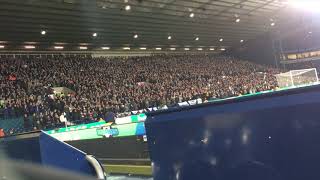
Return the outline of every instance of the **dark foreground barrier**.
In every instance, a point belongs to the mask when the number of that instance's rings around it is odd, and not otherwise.
[[[320,156],[320,86],[308,87],[260,95],[251,97],[239,98],[180,110],[161,112],[148,115],[146,126],[148,142],[153,169],[154,180],[238,180],[300,180],[304,179],[313,180],[320,180],[320,174],[319,168]]]
[[[101,171],[102,167],[93,157],[89,156],[84,152],[56,139],[45,133],[41,133],[40,138],[40,145],[42,164],[46,166],[52,166],[57,168],[61,168],[80,173],[85,174],[97,176],[103,179],[104,175],[102,169]],[[97,165],[100,170],[95,169],[95,165]]]
[[[34,133],[28,133],[15,136],[11,136],[6,138],[0,138],[0,148],[6,155],[12,159],[17,160],[21,160],[40,164],[41,162],[39,139],[40,132],[36,132]]]
[[[87,154],[86,153],[58,140],[43,132],[41,134],[37,133],[22,135],[14,136],[6,138],[1,139],[1,147],[9,158],[22,161],[37,163],[46,166],[70,171],[82,174],[89,175],[96,177],[99,179],[105,179],[105,174],[102,166],[94,157]]]

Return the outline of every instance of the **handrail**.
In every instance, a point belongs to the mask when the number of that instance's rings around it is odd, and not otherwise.
[[[90,155],[86,155],[86,158],[87,160],[92,166],[94,168],[98,179],[102,180],[106,180],[107,179],[105,175],[105,172],[103,168],[96,158],[94,156]]]

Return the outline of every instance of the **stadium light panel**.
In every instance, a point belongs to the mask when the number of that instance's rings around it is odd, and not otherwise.
[[[224,48],[219,49],[222,51],[223,51],[227,50]]]
[[[45,29],[44,31],[43,29],[41,32],[41,35],[45,35],[46,33]]]
[[[184,48],[184,50],[189,51],[191,49],[189,48]]]
[[[131,10],[131,6],[130,5],[126,5],[125,8],[126,11],[130,11]]]
[[[64,47],[62,46],[54,46],[54,49],[64,49]]]
[[[2,49],[6,47],[4,45],[0,45],[0,49]]]
[[[82,50],[86,50],[89,49],[85,46],[80,46],[79,49]]]
[[[157,50],[162,50],[162,48],[154,48]]]
[[[202,51],[204,49],[202,48],[198,48],[198,51]]]
[[[97,33],[93,33],[92,35],[93,37],[97,37]]]
[[[172,51],[176,50],[176,48],[170,48],[171,52]]]
[[[318,0],[288,0],[284,3],[287,4],[288,4],[295,8],[300,9],[306,11],[315,12],[319,12],[320,14],[320,1]]]
[[[101,49],[105,50],[109,50],[111,48],[109,47],[101,47]]]
[[[130,47],[124,47],[123,50],[130,50]]]
[[[208,50],[213,51],[215,50],[215,48],[211,48]]]
[[[30,45],[26,45],[25,47],[24,45],[25,49],[35,49],[35,46]]]
[[[145,47],[141,47],[140,50],[146,50],[148,48]]]

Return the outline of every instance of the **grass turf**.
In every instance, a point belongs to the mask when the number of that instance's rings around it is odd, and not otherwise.
[[[105,164],[103,165],[106,172],[106,173],[111,174],[126,174],[137,175],[148,176],[152,176],[152,167],[150,166],[125,165],[117,165]]]

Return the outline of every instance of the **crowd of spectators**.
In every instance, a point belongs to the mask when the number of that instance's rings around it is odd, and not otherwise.
[[[290,64],[286,64],[285,67],[288,70],[304,69],[307,69],[316,68],[319,75],[320,69],[320,60],[313,60],[315,61],[311,61],[299,62]]]
[[[24,117],[26,129],[39,129],[55,127],[61,123],[61,116],[65,116],[69,122],[79,121],[96,121],[110,117],[114,114],[153,107],[169,106],[184,101],[200,98],[205,101],[211,98],[223,98],[242,95],[276,88],[276,80],[274,76],[279,70],[229,57],[223,57],[204,55],[155,55],[157,56],[137,57],[81,58],[77,57],[33,58],[0,58],[0,107],[2,116],[6,119],[14,117]],[[53,96],[52,87],[66,87],[75,92],[64,96]]]

